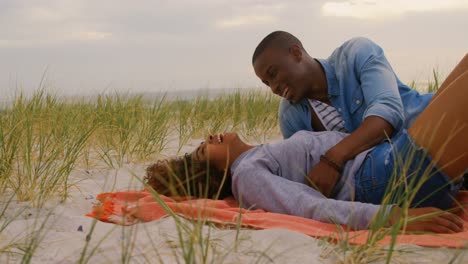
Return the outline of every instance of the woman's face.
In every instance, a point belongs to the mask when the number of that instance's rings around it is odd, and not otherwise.
[[[238,133],[230,132],[225,133],[217,134],[207,136],[206,141],[202,142],[194,151],[191,156],[196,160],[201,161],[208,161],[208,163],[216,168],[221,171],[225,170],[229,167],[233,160],[233,158],[239,150],[241,146],[246,144],[239,138]]]

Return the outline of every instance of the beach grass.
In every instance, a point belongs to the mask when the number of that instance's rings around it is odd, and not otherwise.
[[[243,92],[239,91],[212,99],[201,95],[193,101],[180,99],[166,100],[164,96],[149,101],[141,96],[119,95],[100,95],[93,101],[78,100],[70,102],[61,101],[55,96],[40,90],[29,98],[21,94],[17,96],[12,104],[4,107],[0,115],[1,124],[0,129],[0,190],[15,190],[18,201],[33,201],[39,206],[52,196],[58,195],[65,199],[71,183],[68,179],[72,170],[77,167],[91,167],[95,161],[102,162],[112,169],[119,168],[128,163],[154,160],[161,156],[172,139],[178,141],[178,148],[174,154],[180,154],[181,148],[192,138],[202,138],[209,133],[234,130],[248,139],[265,139],[277,130],[276,111],[279,100],[269,93],[257,91]]]
[[[169,100],[165,95],[149,99],[139,95],[118,94],[108,95],[99,95],[92,99],[84,99],[64,100],[44,90],[40,90],[30,96],[19,93],[10,104],[3,105],[0,110],[0,188],[3,194],[12,194],[3,203],[2,215],[16,203],[29,203],[39,210],[48,202],[58,200],[63,203],[67,198],[70,190],[76,183],[71,178],[72,171],[81,169],[88,170],[96,166],[103,166],[111,170],[120,168],[127,164],[154,161],[159,158],[180,154],[181,149],[189,140],[198,139],[202,140],[207,133],[234,130],[248,140],[254,141],[267,138],[276,133],[277,120],[276,115],[279,99],[267,91],[252,90],[246,91],[238,91],[213,98],[202,94],[191,100],[178,98]],[[198,222],[190,228],[177,221],[182,263],[195,263],[206,262],[211,253],[209,236],[202,239],[200,229],[206,222]],[[26,240],[3,241],[0,253],[2,260],[9,260],[11,256],[29,264],[46,231],[47,217],[38,219]],[[93,236],[93,227],[83,244],[83,250],[77,259],[78,263],[88,263],[93,255],[98,254],[101,241],[90,247],[89,242]],[[121,240],[121,263],[129,263],[132,255],[135,236],[132,240]],[[13,221],[22,215],[20,210],[2,219],[0,233]],[[128,228],[121,228],[122,237],[132,237],[133,231]],[[176,141],[177,149],[167,149],[167,145],[174,145],[172,141]],[[175,220],[179,217],[172,215]]]

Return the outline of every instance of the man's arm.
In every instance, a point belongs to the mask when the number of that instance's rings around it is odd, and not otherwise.
[[[348,136],[335,146],[328,150],[323,161],[312,168],[308,175],[311,185],[319,189],[325,196],[329,197],[340,175],[340,171],[339,167],[343,168],[345,162],[353,158],[359,153],[372,147],[378,144],[387,137],[391,137],[394,132],[402,128],[404,121],[404,113],[402,101],[400,96],[396,77],[381,48],[370,40],[362,38],[357,38],[350,42],[348,49],[350,51],[349,56],[356,73],[356,77],[359,81],[360,85],[359,89],[362,93],[362,99],[366,104],[361,125]]]
[[[378,144],[385,139],[391,137],[395,130],[391,124],[383,118],[376,116],[369,116],[364,121],[354,132],[326,152],[325,156],[343,166],[345,162],[353,158],[358,154]]]
[[[341,175],[341,171],[335,168],[337,166],[343,168],[346,161],[352,159],[358,154],[374,146],[393,134],[394,130],[393,126],[388,122],[382,118],[377,116],[369,116],[364,121],[360,127],[333,147],[328,150],[325,154],[325,159],[332,163],[336,163],[335,167],[326,162],[321,161],[315,166],[311,170],[308,174],[308,178],[312,187],[317,189],[327,197],[331,196],[334,187]]]

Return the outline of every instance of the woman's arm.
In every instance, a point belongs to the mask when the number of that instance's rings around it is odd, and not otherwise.
[[[399,207],[394,206],[390,214],[389,224],[393,226],[397,224],[402,218],[406,217],[409,221],[405,221],[406,226],[401,225],[406,231],[413,232],[424,232],[447,233],[453,233],[464,231],[462,219],[453,213],[441,210],[437,208],[430,207],[416,208],[410,208],[405,211]]]
[[[344,201],[328,199],[319,192],[302,183],[291,181],[276,175],[266,169],[256,166],[245,166],[238,168],[233,172],[232,181],[232,191],[237,201],[245,208],[260,208],[267,211],[292,215],[313,219],[318,221],[331,223],[344,224],[356,229],[363,229],[367,228],[371,220],[380,209],[380,205],[367,204],[358,202]]]
[[[406,231],[417,231],[447,233],[463,231],[463,222],[457,215],[434,208],[414,208],[405,212],[399,207],[390,205],[385,207],[378,205],[357,202],[328,199],[319,192],[302,183],[291,181],[276,175],[264,168],[244,166],[241,168],[237,168],[232,177],[232,191],[237,201],[245,208],[263,209],[267,211],[298,216],[312,219],[323,222],[343,224],[355,229],[367,229],[379,210],[386,210],[380,216],[389,219],[389,224],[395,225],[401,216],[407,216],[409,221],[406,227]]]

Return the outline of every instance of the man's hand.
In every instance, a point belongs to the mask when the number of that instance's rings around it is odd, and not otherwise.
[[[443,211],[437,208],[429,207],[425,207],[421,208],[409,208],[407,214],[408,220],[405,231],[416,232],[424,232],[447,233],[454,233],[463,231],[463,222],[461,218],[454,214],[449,212]],[[403,212],[401,208],[395,206],[392,210],[390,218],[390,225],[394,225],[400,218]]]
[[[346,137],[337,144],[328,150],[324,155],[330,160],[342,167],[349,160],[353,158],[358,154],[378,144],[389,135],[393,134],[394,130],[391,124],[382,118],[375,116],[370,116],[365,119],[361,125],[353,133]],[[340,177],[340,173],[331,166],[321,161],[312,168],[308,174],[309,184],[310,185],[318,190],[327,197],[330,197],[334,187]]]
[[[319,162],[309,171],[308,176],[308,181],[309,185],[321,192],[324,196],[329,197],[331,196],[334,187],[340,177],[340,173],[335,169],[327,164],[323,162]]]

